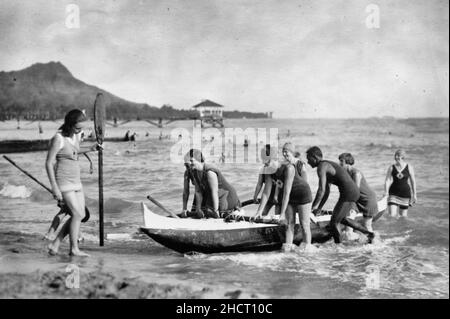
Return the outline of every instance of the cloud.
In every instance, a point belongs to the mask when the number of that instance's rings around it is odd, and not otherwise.
[[[58,60],[65,64],[74,75],[85,82],[101,87],[125,99],[157,105],[168,103],[180,107],[189,107],[204,98],[212,99],[232,109],[270,111],[281,117],[356,117],[385,115],[400,116],[448,116],[448,2],[438,0],[426,1],[397,1],[379,0],[381,29],[368,29],[365,25],[366,7],[371,1],[306,1],[298,0],[180,1],[123,1],[103,2],[79,1],[81,29],[68,29],[64,26],[65,6],[72,1],[52,1],[0,3],[0,18],[1,36],[0,69],[7,70],[23,68],[35,62]]]

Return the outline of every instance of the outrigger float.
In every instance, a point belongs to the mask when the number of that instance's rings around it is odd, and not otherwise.
[[[166,247],[183,254],[192,252],[209,253],[256,251],[266,251],[279,250],[285,238],[285,226],[274,223],[272,219],[264,219],[258,223],[246,221],[227,222],[222,219],[209,219],[175,218],[162,216],[153,212],[146,204],[142,202],[142,212],[145,226],[139,229],[157,242]],[[331,212],[327,212],[323,215],[317,216],[311,215],[311,226],[313,242],[322,243],[330,239],[331,235],[326,227],[331,219]],[[387,206],[386,196],[378,202],[378,215],[374,217],[374,222],[383,214]],[[252,207],[243,209],[240,212],[246,220],[255,213],[256,205]],[[302,233],[299,228],[299,224],[296,223],[294,243],[299,245],[302,240]],[[362,214],[352,211],[350,217],[357,220],[362,218]]]

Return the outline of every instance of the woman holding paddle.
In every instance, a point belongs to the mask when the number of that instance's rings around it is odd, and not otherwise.
[[[53,196],[59,202],[64,202],[70,210],[70,219],[65,223],[55,239],[48,247],[49,254],[53,255],[57,254],[61,242],[68,233],[70,237],[70,255],[77,256],[89,256],[78,248],[78,240],[81,221],[85,215],[85,200],[80,177],[80,170],[78,162],[78,155],[97,150],[100,145],[96,144],[90,147],[80,147],[81,137],[82,132],[86,118],[85,114],[81,110],[75,109],[68,112],[64,119],[64,123],[52,139],[46,161],[46,169],[51,185]]]

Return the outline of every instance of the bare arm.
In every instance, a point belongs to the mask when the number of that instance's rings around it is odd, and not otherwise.
[[[284,182],[283,195],[283,199],[280,212],[280,219],[284,219],[285,217],[285,213],[288,206],[290,195],[292,189],[292,185],[294,178],[295,172],[295,168],[291,165],[289,165],[286,169],[285,173]]]
[[[265,184],[263,192],[261,196],[261,200],[259,205],[258,208],[257,212],[254,216],[255,218],[261,215],[265,208],[267,204],[272,189],[273,181],[272,177],[269,175],[266,176]]]
[[[263,184],[263,175],[261,174],[259,174],[258,179],[257,185],[256,185],[253,198],[256,203],[258,196],[262,188]]]
[[[414,170],[412,166],[410,165],[409,164],[410,179],[409,177],[410,181],[412,190],[412,200],[411,204],[415,203],[417,200],[417,196],[416,183]]]
[[[328,199],[330,191],[330,186],[328,182],[326,185],[325,192],[322,198],[322,199],[319,204],[318,209],[319,210],[321,210],[325,204]]]
[[[184,173],[183,189],[182,202],[182,208],[183,212],[187,210],[187,205],[190,193],[190,182],[189,178],[188,173],[186,170]]]
[[[50,147],[47,154],[46,161],[46,169],[47,173],[51,186],[54,198],[59,201],[63,200],[61,192],[56,182],[55,171],[56,154],[57,154],[61,147],[61,139],[56,134],[51,141]]]
[[[392,165],[388,167],[385,183],[385,187],[384,194],[385,196],[388,195],[389,189],[393,181],[392,180]]]
[[[302,178],[307,182],[308,182],[308,178],[307,173],[305,168],[306,164],[304,164],[302,165],[301,174]]]
[[[212,172],[213,171],[208,171],[207,174],[208,183],[211,190],[212,201],[213,205],[214,212],[218,212],[219,208],[218,188],[218,179],[216,173]]]
[[[203,196],[201,189],[196,185],[195,184],[195,189],[196,207],[196,211],[199,212],[200,212],[202,208]]]
[[[357,171],[356,171],[354,175],[353,173],[353,180],[357,186],[359,190],[361,184],[362,176],[361,172]]]
[[[89,146],[82,146],[81,143],[83,140],[81,132],[80,134],[78,134],[74,137],[76,142],[77,144],[78,142],[79,149],[78,154],[85,154],[91,152],[97,151],[98,146],[99,147],[103,147],[96,143]]]
[[[327,167],[325,163],[321,163],[317,168],[317,172],[319,180],[319,183],[317,192],[314,200],[312,205],[312,209],[313,211],[322,207],[328,198],[329,192],[329,186],[327,182],[327,177],[326,175],[327,171]]]

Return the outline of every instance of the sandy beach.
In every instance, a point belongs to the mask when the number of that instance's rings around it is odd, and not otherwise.
[[[148,274],[144,276],[136,275],[132,269],[123,269],[118,262],[119,259],[126,259],[128,255],[137,253],[140,244],[129,245],[122,245],[115,243],[113,247],[98,247],[98,244],[91,242],[83,244],[84,250],[92,256],[87,258],[73,257],[68,256],[68,242],[63,243],[60,253],[56,256],[49,256],[46,252],[46,241],[41,240],[34,235],[22,234],[15,232],[0,234],[0,299],[59,298],[72,298],[145,299],[212,299],[261,298],[255,294],[248,294],[240,290],[232,290],[214,287],[207,285],[187,283]],[[79,288],[76,288],[76,281],[70,279],[70,275],[74,275],[73,266],[79,267]]]

